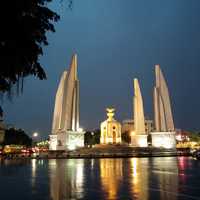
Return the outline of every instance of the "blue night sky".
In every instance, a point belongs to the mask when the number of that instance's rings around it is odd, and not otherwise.
[[[80,124],[85,129],[93,129],[99,127],[99,123],[105,119],[105,107],[112,106],[116,108],[116,118],[120,121],[132,117],[133,78],[137,77],[140,82],[144,101],[145,111],[145,115],[152,119],[153,115],[152,94],[154,82],[154,64],[160,64],[168,83],[172,102],[175,124],[177,128],[189,130],[200,130],[200,96],[199,89],[200,77],[200,0],[126,0],[74,0],[73,9],[68,9],[66,4],[61,4],[56,0],[49,6],[61,16],[61,20],[55,25],[56,33],[52,33],[48,34],[49,46],[44,48],[44,54],[40,59],[46,71],[48,79],[44,81],[40,81],[35,78],[27,78],[25,81],[24,93],[18,97],[13,98],[13,102],[4,101],[3,106],[5,113],[5,122],[24,129],[30,134],[34,131],[38,131],[42,137],[47,137],[51,130],[52,117],[54,105],[54,100],[60,77],[63,71],[68,68],[72,54],[75,52],[78,54],[78,73],[80,81],[81,115]]]

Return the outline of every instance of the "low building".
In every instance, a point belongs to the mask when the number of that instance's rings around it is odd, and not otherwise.
[[[121,124],[117,121],[114,118],[114,113],[115,109],[111,108],[107,108],[107,115],[108,119],[101,123],[101,128],[100,126],[101,132],[100,143],[103,144],[112,144],[121,143]]]
[[[128,120],[123,120],[122,125],[122,133],[129,132],[127,133],[132,133],[130,132],[134,131],[134,120],[130,119],[126,119]],[[145,119],[145,133],[148,134],[154,130],[154,127],[153,120]]]

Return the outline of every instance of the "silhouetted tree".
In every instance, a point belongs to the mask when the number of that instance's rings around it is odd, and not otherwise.
[[[94,130],[93,132],[89,131],[87,131],[84,135],[84,144],[87,145],[91,145],[89,146],[93,145],[101,143],[100,142],[100,130],[98,129]]]
[[[46,35],[47,31],[55,31],[53,24],[55,22],[59,19],[58,15],[47,7],[47,3],[53,0],[11,0],[13,1],[2,0],[0,6],[1,29],[0,34],[0,93],[10,92],[13,86],[16,85],[18,91],[23,89],[23,78],[30,75],[36,76],[40,79],[45,79],[46,75],[44,70],[39,60],[39,56],[43,54],[43,45],[48,45],[48,43]]]
[[[0,120],[3,116],[3,111],[1,107],[0,108]]]
[[[21,129],[10,128],[5,131],[5,135],[3,144],[5,145],[9,145],[13,144],[18,145],[22,145],[31,146],[32,142],[32,139]]]
[[[129,144],[130,142],[131,144],[131,137],[128,131],[126,131],[122,133],[121,138],[122,136],[122,141]]]
[[[93,134],[94,140],[94,144],[100,144],[100,131],[101,130],[97,129],[95,130],[94,131],[94,136]]]
[[[92,136],[90,131],[87,131],[84,135],[84,145],[89,146],[87,145],[91,145],[92,141]]]
[[[196,132],[190,132],[189,135],[190,141],[195,142],[199,142],[200,144],[200,135]]]

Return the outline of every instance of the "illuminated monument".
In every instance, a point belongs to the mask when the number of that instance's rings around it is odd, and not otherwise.
[[[140,88],[139,83],[137,79],[134,79],[134,96],[133,100],[134,108],[134,130],[131,134],[131,143],[133,146],[142,147],[146,147],[148,146],[147,139],[147,135],[145,129],[145,121],[144,114],[143,101]]]
[[[78,147],[84,146],[84,133],[79,127],[79,81],[77,75],[77,55],[73,55],[70,67],[68,72],[64,71],[61,78],[58,89],[56,94],[54,111],[52,129],[52,133],[50,136],[50,150],[59,150],[74,149]]]
[[[154,114],[155,132],[151,132],[152,140],[152,146],[156,147],[175,148],[176,144],[175,135],[175,131],[172,113],[169,94],[168,88],[162,72],[159,65],[156,65],[155,68],[156,84],[154,88]]]
[[[112,144],[121,143],[121,124],[117,121],[114,118],[114,113],[115,109],[111,108],[107,108],[107,115],[108,119],[101,123],[101,132],[100,143],[103,144]]]

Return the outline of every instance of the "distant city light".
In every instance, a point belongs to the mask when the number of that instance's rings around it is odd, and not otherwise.
[[[178,141],[182,141],[182,136],[180,134],[176,136],[176,138]]]

